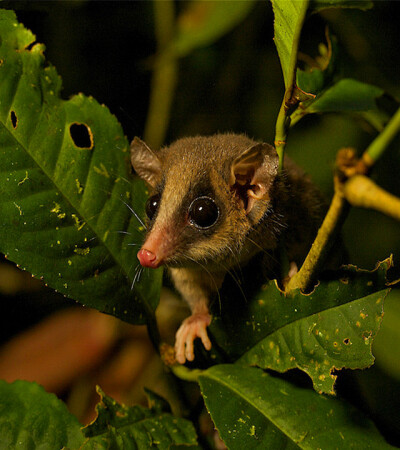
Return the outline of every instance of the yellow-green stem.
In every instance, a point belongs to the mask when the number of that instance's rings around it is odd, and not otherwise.
[[[355,175],[348,180],[343,187],[343,192],[347,200],[352,206],[373,209],[393,218],[400,221],[400,199],[389,193],[378,186],[368,177],[361,175]]]
[[[340,189],[336,189],[328,212],[319,230],[316,238],[303,264],[298,273],[291,278],[284,291],[288,292],[294,289],[298,289],[306,291],[312,288],[317,276],[323,265],[336,235],[342,224],[347,214],[348,204]]]
[[[199,369],[189,369],[186,367],[182,365],[175,365],[171,367],[171,371],[175,374],[174,375],[181,379],[185,381],[197,382],[198,381],[198,377],[201,375],[203,371]]]
[[[281,172],[283,168],[284,158],[284,154],[286,143],[288,127],[287,124],[288,119],[286,115],[285,97],[282,102],[280,110],[277,119],[276,123],[275,138],[274,144],[279,158],[279,172]]]
[[[178,61],[167,49],[175,33],[175,17],[174,2],[171,0],[153,1],[156,34],[158,49],[158,57],[155,64],[151,85],[151,91],[149,105],[149,109],[144,134],[144,139],[151,148],[158,149],[164,142],[169,122],[170,113],[176,85],[178,69]]]
[[[393,139],[400,130],[400,107],[388,123],[384,129],[374,140],[368,147],[364,153],[363,160],[370,166],[376,162]]]

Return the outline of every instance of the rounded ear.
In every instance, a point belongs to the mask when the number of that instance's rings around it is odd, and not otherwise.
[[[273,182],[278,172],[279,160],[278,155],[275,148],[268,144],[264,143],[258,143],[247,149],[233,161],[231,166],[230,185],[236,190],[239,197],[242,202],[247,214],[251,211],[254,205],[257,200],[269,200],[269,192]]]
[[[137,137],[135,137],[131,143],[130,147],[131,157],[131,163],[134,169],[139,176],[151,186],[154,187],[161,181],[162,175],[162,165],[160,160],[157,156],[142,140]]]

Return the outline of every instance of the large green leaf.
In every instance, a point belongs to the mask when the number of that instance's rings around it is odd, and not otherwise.
[[[275,449],[279,448],[298,449],[322,449],[326,450],[341,449],[382,449],[391,448],[368,419],[351,405],[337,399],[319,395],[309,389],[295,386],[289,382],[272,376],[259,369],[232,365],[217,365],[203,372],[198,378],[207,408],[223,440],[230,449]]]
[[[286,90],[290,87],[292,83],[297,61],[297,54],[301,29],[306,15],[308,4],[308,0],[271,0],[274,13],[274,38],[281,64]]]
[[[129,147],[119,124],[104,105],[99,105],[94,99],[80,94],[67,101],[60,99],[61,80],[52,66],[45,67],[44,46],[35,42],[34,35],[17,22],[13,12],[0,10],[0,250],[24,269],[41,278],[53,288],[85,304],[133,323],[143,323],[152,316],[158,303],[161,272],[150,272],[131,288],[137,273],[136,245],[142,240],[143,227],[132,210],[143,216],[143,206],[146,195],[143,182],[129,179]]]
[[[139,406],[127,407],[119,404],[98,389],[102,400],[96,407],[98,416],[92,424],[83,429],[76,418],[68,411],[64,403],[53,394],[46,393],[38,384],[24,381],[17,381],[11,384],[0,380],[0,449],[34,449],[51,450],[64,448],[77,449],[143,449],[153,448],[166,449],[183,447],[188,448],[197,448],[197,437],[192,423],[184,419],[175,417],[171,414],[169,404],[155,393],[148,391],[149,409]]]
[[[342,279],[322,282],[313,293],[306,295],[297,292],[287,297],[271,282],[252,295],[251,300],[246,303],[240,298],[229,296],[229,308],[223,306],[221,314],[215,317],[210,327],[217,349],[221,349],[226,358],[234,361],[240,358],[240,363],[274,369],[282,372],[295,367],[307,372],[312,379],[315,389],[321,392],[332,393],[335,377],[332,371],[345,367],[354,369],[370,366],[374,361],[371,351],[372,341],[379,328],[383,313],[383,299],[386,294],[385,285],[385,274],[390,264],[390,260],[383,262],[374,272],[360,271],[350,266],[342,275]]]
[[[32,449],[51,450],[65,448],[78,449],[84,440],[78,420],[69,413],[65,405],[53,394],[46,393],[42,387],[34,383],[19,381],[9,384],[4,381],[0,381],[0,449]]]
[[[122,449],[126,450],[155,448],[166,449],[183,447],[188,448],[197,448],[197,437],[192,423],[184,419],[175,417],[170,413],[168,404],[154,393],[150,393],[150,409],[139,406],[128,407],[116,403],[112,398],[108,397],[98,388],[102,400],[97,406],[98,416],[94,422],[83,430],[87,440],[81,449]]]
[[[361,299],[311,315],[298,321],[293,322],[281,328],[264,339],[247,352],[239,361],[246,364],[265,368],[269,368],[282,372],[292,368],[300,368],[310,375],[314,383],[314,387],[318,392],[333,393],[333,384],[337,377],[332,372],[343,368],[358,369],[366,368],[373,364],[374,358],[371,352],[371,344],[379,328],[383,313],[383,299],[388,291],[380,291]]]
[[[196,48],[210,45],[233,28],[244,19],[251,10],[255,2],[254,0],[236,1],[200,1],[196,0],[188,3],[178,18],[177,23],[176,35],[167,50],[167,53],[180,57],[185,56]]]

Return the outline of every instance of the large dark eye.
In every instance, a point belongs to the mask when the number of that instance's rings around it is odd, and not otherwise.
[[[207,196],[203,196],[196,199],[192,202],[189,208],[189,219],[192,224],[199,228],[205,229],[210,227],[215,224],[219,217],[219,210],[214,200]]]
[[[155,194],[148,199],[146,203],[145,209],[147,217],[151,220],[154,216],[157,211],[159,204],[161,196],[160,194]]]

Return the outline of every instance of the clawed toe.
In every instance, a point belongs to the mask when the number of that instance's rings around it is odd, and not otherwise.
[[[175,350],[176,356],[175,354],[176,359],[180,364],[184,364],[186,360],[190,361],[194,361],[194,347],[193,343],[196,338],[200,338],[206,350],[210,350],[212,346],[207,333],[207,328],[211,322],[211,316],[208,314],[194,314],[183,321],[176,334]]]

